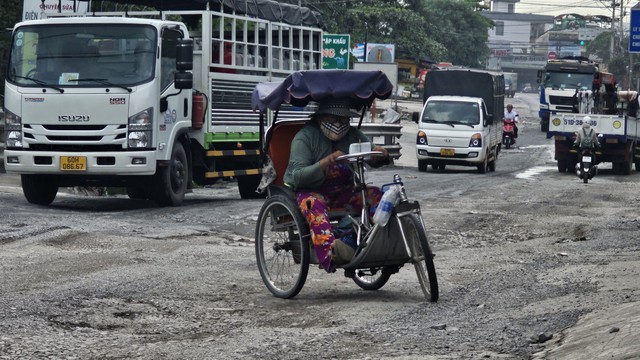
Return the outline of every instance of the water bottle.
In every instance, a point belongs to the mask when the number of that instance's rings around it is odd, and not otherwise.
[[[373,219],[374,224],[378,224],[385,227],[389,220],[394,207],[398,201],[400,190],[400,185],[391,185],[384,193],[382,197],[374,214]]]

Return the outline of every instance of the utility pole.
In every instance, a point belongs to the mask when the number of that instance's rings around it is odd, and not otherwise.
[[[615,39],[616,35],[615,30],[616,8],[617,4],[616,4],[615,0],[613,0],[611,4],[612,8],[612,12],[611,31],[611,35],[610,52],[610,56],[613,57],[615,48]]]
[[[620,0],[620,17],[619,21],[620,25],[619,32],[620,32],[619,41],[619,48],[621,49],[621,53],[624,53],[623,43],[624,33],[624,26],[623,22],[625,14],[624,11],[624,0]]]

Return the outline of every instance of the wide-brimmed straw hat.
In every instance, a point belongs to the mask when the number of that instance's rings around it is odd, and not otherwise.
[[[343,117],[358,117],[361,115],[350,108],[348,100],[342,99],[330,99],[320,102],[318,109],[315,114],[319,115],[322,114],[326,114],[338,116]]]

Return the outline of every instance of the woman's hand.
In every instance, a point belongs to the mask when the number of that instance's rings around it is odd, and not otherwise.
[[[384,147],[378,146],[374,146],[373,151],[379,151],[383,153],[382,155],[376,155],[376,157],[379,158],[381,157],[382,159],[390,157],[389,156],[388,152]],[[379,159],[375,159],[377,160]]]
[[[342,151],[338,150],[334,152],[323,158],[319,161],[320,167],[323,169],[325,169],[331,165],[335,164],[337,162],[336,158],[345,154]]]
[[[383,153],[381,154],[372,156],[370,160],[367,161],[368,164],[373,167],[379,167],[381,166],[390,164],[390,160],[388,151],[383,147],[381,146],[374,146],[373,151],[378,151]]]

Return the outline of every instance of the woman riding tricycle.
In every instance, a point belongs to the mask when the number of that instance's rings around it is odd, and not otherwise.
[[[275,112],[274,119],[264,138],[264,151],[265,175],[261,186],[268,196],[260,212],[256,229],[256,254],[259,270],[266,285],[275,296],[286,298],[294,297],[304,287],[310,263],[318,264],[327,272],[333,272],[340,267],[361,289],[378,290],[407,262],[415,265],[421,287],[428,300],[437,301],[438,289],[432,253],[426,237],[419,204],[408,200],[400,177],[396,175],[393,182],[381,190],[390,189],[384,199],[396,194],[395,199],[387,200],[379,207],[381,189],[367,184],[364,175],[365,163],[375,167],[388,163],[388,152],[382,147],[373,145],[359,129],[365,113],[375,99],[387,99],[391,94],[393,87],[385,75],[379,71],[320,70],[296,72],[279,84],[259,84],[253,94],[253,108],[261,111],[261,132],[269,109]],[[308,119],[300,119],[301,112],[287,111],[291,106],[298,107],[318,106]],[[372,224],[372,218],[381,219],[385,210],[390,214],[391,220]],[[358,127],[351,126],[351,118],[360,116]],[[283,114],[296,120],[278,118]]]

